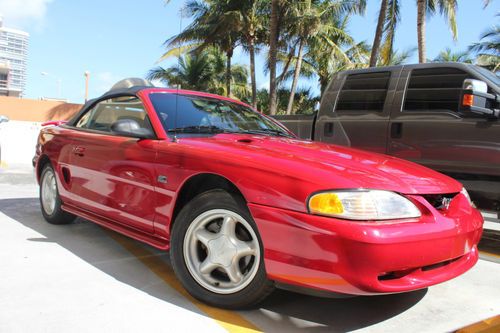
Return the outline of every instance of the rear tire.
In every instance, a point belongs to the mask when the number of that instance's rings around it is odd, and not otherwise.
[[[39,197],[42,214],[47,222],[52,224],[59,225],[71,223],[76,217],[72,214],[66,212],[61,209],[62,202],[59,196],[56,177],[53,167],[48,162],[44,167],[41,174],[40,179]]]
[[[204,302],[218,307],[235,309],[254,306],[268,296],[274,289],[274,284],[267,277],[264,266],[264,253],[261,240],[256,225],[244,203],[240,202],[228,193],[222,190],[212,190],[199,195],[183,207],[176,219],[172,228],[170,256],[174,271],[186,290],[194,297]]]

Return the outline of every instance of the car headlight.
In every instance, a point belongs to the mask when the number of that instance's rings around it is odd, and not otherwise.
[[[408,199],[394,192],[379,190],[359,190],[345,191],[341,190],[318,193],[311,196],[308,202],[308,206],[310,213],[354,220],[383,220],[413,218],[420,217],[422,212]]]

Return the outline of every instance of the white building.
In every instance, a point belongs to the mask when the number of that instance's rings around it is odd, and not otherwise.
[[[26,32],[20,30],[3,27],[3,20],[0,16],[0,95],[17,96],[22,96],[24,93],[27,75],[27,57],[29,34]]]

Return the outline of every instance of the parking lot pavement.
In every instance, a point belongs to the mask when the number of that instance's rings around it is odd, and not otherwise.
[[[12,166],[9,170],[0,170],[0,310],[0,332],[98,332],[105,331],[118,332],[147,331],[204,332],[235,331],[297,332],[306,331],[419,332],[443,332],[451,331],[500,314],[499,263],[481,259],[473,269],[454,280],[423,290],[404,294],[343,299],[329,299],[306,296],[284,291],[277,291],[256,310],[239,312],[216,309],[197,302],[184,291],[170,268],[167,254],[80,219],[67,226],[56,226],[45,223],[40,213],[36,186],[30,168]],[[496,241],[490,239],[489,251],[497,251]],[[488,326],[491,320],[481,323]]]

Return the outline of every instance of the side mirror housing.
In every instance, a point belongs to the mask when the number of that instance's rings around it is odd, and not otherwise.
[[[499,118],[500,114],[500,110],[495,109],[499,99],[498,96],[488,93],[488,87],[486,83],[482,81],[474,79],[465,79],[463,85],[461,94],[459,110],[465,115],[469,115],[472,113],[492,118]]]
[[[129,137],[141,139],[152,139],[155,137],[153,132],[149,129],[140,126],[136,120],[130,119],[121,119],[116,121],[111,125],[111,129],[113,133],[124,136]]]

